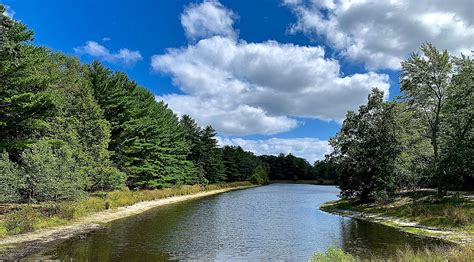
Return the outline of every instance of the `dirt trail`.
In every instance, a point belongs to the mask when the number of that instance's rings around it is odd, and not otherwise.
[[[235,190],[249,188],[255,186],[243,186],[241,187],[229,188],[198,193],[196,194],[172,197],[150,201],[139,202],[133,205],[99,212],[78,219],[66,225],[45,229],[19,235],[10,236],[0,240],[0,259],[13,260],[19,259],[40,251],[48,246],[56,244],[69,238],[102,228],[104,224],[118,219],[135,215],[156,207],[217,194]]]

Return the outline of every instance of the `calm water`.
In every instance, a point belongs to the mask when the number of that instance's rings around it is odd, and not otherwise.
[[[339,247],[354,254],[365,255],[372,253],[387,255],[406,245],[416,248],[440,243],[419,239],[384,226],[329,214],[319,211],[319,205],[327,201],[337,199],[338,190],[331,186],[300,185],[292,184],[274,184],[267,186],[231,192],[156,208],[140,215],[110,223],[105,229],[84,236],[71,239],[41,254],[35,255],[32,259],[36,258],[84,261],[146,261],[179,260],[276,260],[305,261],[316,251],[323,251],[332,246]]]

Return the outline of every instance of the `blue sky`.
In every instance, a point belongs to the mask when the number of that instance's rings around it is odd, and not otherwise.
[[[388,93],[387,99],[392,99],[399,94],[399,63],[427,40],[456,54],[474,49],[473,4],[467,0],[454,1],[449,5],[442,1],[343,1],[321,0],[312,1],[294,0],[221,0],[195,1],[175,0],[165,1],[143,0],[128,1],[56,0],[33,1],[21,0],[5,0],[0,2],[9,6],[10,15],[26,24],[35,31],[35,43],[78,57],[85,63],[97,58],[112,69],[124,71],[133,79],[147,88],[179,114],[189,113],[201,126],[212,124],[218,131],[220,143],[239,145],[258,154],[292,153],[312,161],[321,158],[330,151],[327,140],[337,132],[346,111],[355,109],[364,102],[371,88],[376,86]]]

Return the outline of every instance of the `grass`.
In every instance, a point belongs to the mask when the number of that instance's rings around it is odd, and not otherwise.
[[[474,201],[465,199],[457,195],[446,196],[442,198],[438,198],[433,194],[426,194],[417,196],[413,199],[408,195],[404,194],[397,197],[390,203],[383,204],[355,205],[345,199],[324,204],[320,209],[330,211],[335,209],[342,210],[349,210],[393,217],[414,222],[420,225],[463,232],[470,234],[474,234]]]
[[[314,256],[308,260],[311,262],[331,262],[335,261],[342,262],[376,261],[393,261],[430,262],[444,262],[448,261],[453,262],[457,262],[474,261],[474,245],[471,244],[466,246],[449,248],[440,248],[416,250],[406,248],[398,251],[396,255],[386,258],[377,257],[363,258],[363,259],[344,252],[343,250],[335,248],[330,248],[324,253],[320,252],[313,255]]]
[[[208,191],[252,185],[250,182],[232,182],[234,183],[211,184],[206,186],[198,185],[185,185],[173,188],[168,188],[157,190],[121,191],[94,193],[80,200],[72,202],[54,203],[47,203],[39,205],[24,205],[18,207],[4,216],[0,221],[0,238],[2,237],[29,232],[40,229],[66,224],[73,220],[96,212],[135,204],[139,202],[148,201],[176,196],[189,195]]]

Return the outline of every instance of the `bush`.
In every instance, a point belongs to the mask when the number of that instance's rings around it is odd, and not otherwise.
[[[35,211],[32,207],[27,207],[9,214],[5,218],[4,225],[9,234],[18,234],[33,231],[36,220],[42,216],[39,212]]]
[[[21,197],[19,191],[20,187],[23,183],[23,180],[20,175],[20,171],[15,163],[10,161],[7,153],[5,153],[0,155],[0,203],[8,203],[20,201]]]
[[[89,190],[92,191],[102,191],[119,190],[124,188],[125,186],[126,175],[122,172],[116,168],[111,166],[104,166],[106,167],[101,166],[101,167],[94,169],[92,173],[91,179],[93,182]],[[108,162],[104,164],[109,164]]]
[[[354,262],[359,261],[358,259],[351,255],[346,253],[342,250],[337,248],[330,247],[325,253],[319,252],[313,255],[314,256],[308,260],[311,262],[336,262],[334,261],[341,262]]]
[[[60,201],[77,199],[84,194],[84,189],[88,183],[88,179],[84,174],[80,172],[78,165],[73,157],[72,149],[64,145],[57,145],[53,146],[46,141],[40,141],[21,154],[25,182],[22,188],[24,200],[28,202]]]

